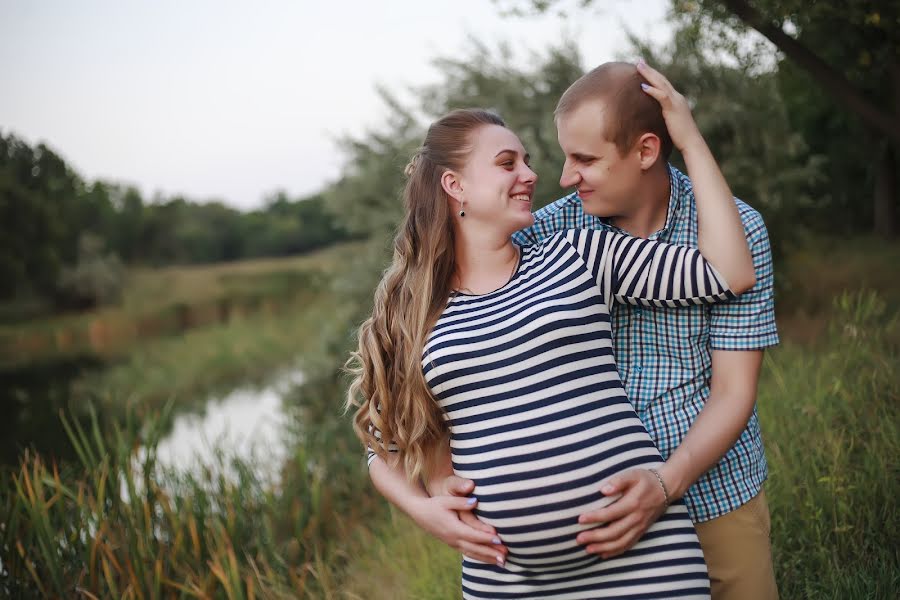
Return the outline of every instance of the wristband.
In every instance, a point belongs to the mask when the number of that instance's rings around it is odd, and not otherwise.
[[[654,468],[648,468],[647,470],[653,474],[657,479],[664,493],[665,499],[665,505],[666,507],[670,506],[670,497],[666,486],[663,479],[658,471]]]

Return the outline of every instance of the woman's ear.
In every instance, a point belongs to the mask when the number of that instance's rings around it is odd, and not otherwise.
[[[653,166],[660,156],[661,146],[661,142],[658,136],[652,133],[645,133],[639,139],[636,146],[638,152],[642,170],[646,170]]]
[[[445,192],[454,200],[458,202],[462,202],[464,201],[462,188],[459,175],[456,172],[448,170],[443,173],[441,177],[441,185]]]

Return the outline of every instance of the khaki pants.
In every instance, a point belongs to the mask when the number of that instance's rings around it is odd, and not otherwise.
[[[770,543],[770,515],[763,490],[758,495],[734,511],[706,522],[696,524],[696,529],[707,564],[711,583],[711,600],[776,600],[778,596],[774,575]]]

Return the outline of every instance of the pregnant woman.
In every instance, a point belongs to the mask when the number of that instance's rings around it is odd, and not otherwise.
[[[695,153],[688,170],[714,172],[716,185],[695,187],[702,252],[602,231],[573,230],[551,237],[539,245],[519,248],[509,239],[514,232],[532,223],[531,202],[536,179],[521,143],[496,115],[480,110],[453,111],[430,126],[422,146],[407,168],[404,220],[396,237],[394,257],[376,292],[373,313],[360,329],[349,402],[358,406],[353,424],[373,460],[400,467],[408,478],[383,494],[410,513],[426,496],[415,480],[444,471],[449,461],[455,474],[474,481],[478,518],[494,527],[508,553],[505,559],[490,563],[466,554],[461,571],[464,598],[707,598],[709,585],[702,553],[684,504],[675,502],[632,549],[608,561],[586,552],[575,536],[592,525],[579,525],[577,516],[613,501],[599,493],[600,482],[624,469],[658,467],[661,457],[625,395],[612,354],[609,311],[615,301],[671,306],[722,301],[754,285],[753,266],[733,198],[709,152]],[[695,130],[688,108],[672,110],[660,79],[646,90],[663,104],[670,131]]]

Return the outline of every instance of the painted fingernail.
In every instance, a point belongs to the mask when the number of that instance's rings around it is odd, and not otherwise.
[[[501,542],[501,541],[498,536],[497,538],[496,536],[492,539],[492,543],[495,544],[500,544]]]
[[[641,88],[645,91],[647,91],[650,87],[649,85],[645,83],[641,83]],[[608,488],[604,488],[605,491]]]
[[[496,563],[500,566],[503,567],[505,564],[505,560],[502,555],[498,555],[496,559]]]
[[[638,66],[646,66],[646,62],[645,61],[642,57],[638,59]]]
[[[470,505],[472,505],[476,503],[477,502],[477,498],[475,497],[471,497],[467,500],[467,504]]]

